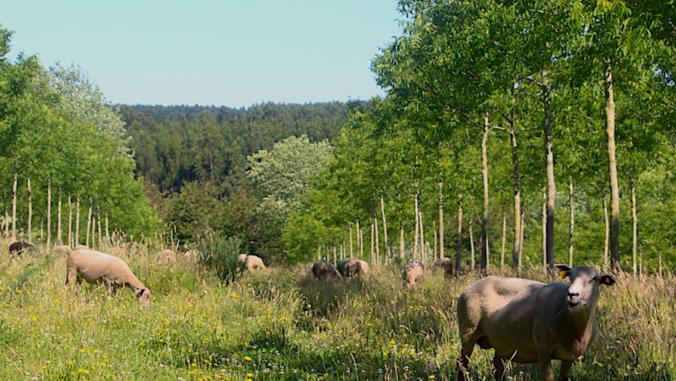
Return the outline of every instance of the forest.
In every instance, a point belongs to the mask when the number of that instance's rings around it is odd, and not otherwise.
[[[553,380],[552,358],[562,379],[601,380],[673,380],[676,376],[676,224],[676,146],[674,73],[676,32],[673,1],[539,0],[398,0],[400,32],[375,51],[370,67],[383,95],[371,99],[297,104],[267,102],[238,108],[218,105],[152,105],[112,103],[82,68],[75,65],[47,65],[36,56],[13,51],[14,33],[0,23],[0,291],[0,379],[89,380],[452,380],[456,379]],[[576,347],[567,354],[565,342],[531,365],[501,354],[485,330],[493,319],[477,321],[470,339],[461,328],[471,320],[466,301],[487,285],[506,303],[493,312],[507,326],[531,329],[533,343],[546,326],[550,337],[569,339]],[[514,331],[497,324],[505,346],[515,345]],[[570,293],[575,283],[590,295],[583,306],[579,293]]]

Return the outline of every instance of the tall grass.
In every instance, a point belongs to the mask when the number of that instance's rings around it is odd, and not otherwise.
[[[455,313],[456,297],[476,277],[472,275],[447,280],[440,274],[429,274],[414,292],[404,292],[399,268],[376,268],[367,278],[323,284],[307,276],[307,266],[273,269],[238,276],[226,284],[216,274],[190,262],[180,261],[169,267],[154,257],[160,244],[118,244],[103,249],[123,257],[154,294],[151,307],[141,310],[132,292],[122,291],[113,299],[100,287],[83,287],[80,293],[65,288],[65,258],[42,248],[15,260],[4,253],[0,257],[0,379],[117,380],[193,380],[321,380],[325,379],[360,380],[443,380],[454,379],[459,343]],[[575,379],[604,380],[672,380],[676,374],[676,326],[674,300],[676,285],[673,276],[636,278],[619,274],[616,285],[602,290],[598,314],[600,332],[595,343],[573,369]],[[470,364],[473,379],[491,379],[491,352],[477,349]],[[515,365],[510,368],[510,379],[529,380],[541,377],[536,366]],[[526,277],[542,279],[541,271],[535,271]]]

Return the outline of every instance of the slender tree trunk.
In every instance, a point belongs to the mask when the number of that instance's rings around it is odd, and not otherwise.
[[[575,224],[574,215],[574,206],[573,197],[574,191],[572,177],[569,183],[569,210],[570,214],[569,237],[568,247],[569,259],[569,266],[573,267],[574,243],[574,228]]]
[[[503,215],[502,237],[501,248],[501,253],[500,266],[501,270],[504,270],[505,249],[506,243],[506,216]]]
[[[381,210],[383,226],[384,253],[384,254],[387,259],[390,255],[390,250],[388,240],[387,223],[386,219],[385,210],[384,198],[385,197],[381,196]]]
[[[439,184],[439,258],[445,258],[445,251],[444,230],[444,221],[443,198],[443,184],[441,181]]]
[[[400,223],[400,254],[399,252],[400,258],[400,262],[403,264],[405,257],[405,236],[403,223]]]
[[[109,231],[109,220],[108,213],[106,213],[105,222],[105,235],[106,241],[109,245],[111,243]]]
[[[461,269],[462,238],[463,213],[462,208],[462,196],[463,195],[459,194],[457,204],[457,225],[456,236],[455,259],[455,273],[460,275]]]
[[[89,208],[87,221],[86,232],[86,244],[84,244],[88,247],[93,247],[93,245],[90,246],[90,230],[92,219],[92,211],[91,202]]]
[[[49,248],[51,241],[51,179],[48,179],[48,186],[47,203],[48,201],[47,208],[47,245]]]
[[[554,236],[555,214],[556,190],[554,168],[553,137],[553,125],[551,103],[551,90],[547,70],[542,70],[542,91],[544,118],[544,141],[546,161],[547,194],[546,209],[546,227],[545,246],[546,266],[549,270],[553,269],[554,261]]]
[[[6,207],[4,210],[4,216],[5,218],[3,222],[4,228],[4,235],[5,237],[9,237],[9,215]]]
[[[424,233],[423,220],[423,216],[421,208],[419,206],[419,223],[420,231],[419,235],[420,243],[420,260],[424,261],[427,260],[426,242],[425,240]]]
[[[636,187],[634,182],[632,178],[632,185],[631,189],[632,195],[631,203],[632,213],[632,271],[635,276],[637,273],[637,222],[637,210]]]
[[[102,238],[102,228],[101,221],[100,210],[97,206],[97,219],[98,237],[98,241],[99,247],[101,246],[103,241]]]
[[[96,223],[96,218],[93,214],[92,216],[91,227],[91,238],[92,248],[96,248],[98,247],[96,241],[95,229]]]
[[[610,235],[609,244],[612,270],[620,271],[619,238],[620,229],[619,222],[620,214],[619,187],[617,169],[615,133],[615,108],[613,82],[612,70],[610,62],[608,62],[605,73],[605,83],[606,103],[605,107],[607,140],[607,146],[611,202],[610,225]]]
[[[605,228],[604,233],[604,247],[603,264],[604,270],[608,268],[609,241],[610,227],[608,208],[605,194],[603,195],[602,202],[603,204]]]
[[[333,261],[334,267],[337,263],[337,261],[336,248],[337,247],[333,246]]]
[[[363,248],[361,238],[361,230],[359,220],[357,220],[356,223],[357,244],[357,250],[359,254],[360,259],[363,259]]]
[[[371,244],[370,259],[371,263],[375,263],[374,251],[375,249],[375,242],[374,225],[373,220],[372,218],[371,225]]]
[[[75,235],[74,246],[78,246],[79,244],[79,236],[80,216],[80,200],[79,196],[77,196],[76,201],[76,209],[75,230]]]
[[[413,255],[413,259],[418,259],[419,243],[419,230],[420,232],[419,225],[420,225],[419,218],[418,196],[417,189],[416,192],[414,196],[415,214],[415,223],[414,238]]]
[[[32,243],[32,194],[31,181],[29,177],[28,180],[28,231],[28,241]]]
[[[62,243],[62,224],[61,226],[62,220],[61,207],[62,205],[61,194],[59,193],[57,205],[57,242],[60,246]]]
[[[482,271],[487,271],[489,266],[488,261],[488,235],[489,213],[488,163],[487,148],[489,129],[488,113],[484,113],[484,130],[481,147],[482,163],[483,195],[483,215],[482,219],[481,242],[482,245],[481,252],[480,266]]]
[[[543,252],[543,266],[546,274],[548,273],[548,269],[547,264],[548,264],[547,251],[547,219],[548,215],[547,210],[547,193],[545,192],[544,196],[545,202],[543,203],[542,214],[542,238],[543,248],[542,246]]]
[[[12,242],[16,241],[16,219],[17,197],[17,176],[16,172],[14,176],[13,187],[13,193],[12,214],[12,221],[11,238]]]
[[[433,260],[436,261],[437,257],[437,251],[438,239],[436,227],[436,223],[434,221],[433,223],[433,238],[434,242],[433,251]]]
[[[470,219],[469,225],[470,251],[471,255],[470,260],[470,267],[473,272],[475,268],[475,257],[474,242],[472,226],[473,225],[471,220]]]
[[[349,227],[349,252],[350,258],[352,258],[354,257],[353,246],[353,238],[352,225],[350,222]]]
[[[521,272],[522,268],[522,263],[523,245],[524,241],[525,225],[526,219],[525,221],[523,210],[522,211],[520,218],[521,216],[522,225],[521,223],[520,236],[520,244],[519,249],[518,264],[517,268],[519,273]]]
[[[513,168],[514,203],[514,236],[512,256],[512,268],[520,270],[521,253],[522,243],[522,220],[521,183],[519,164],[517,130],[515,111],[515,105],[516,101],[514,88],[512,88],[512,107],[510,115],[510,130],[511,156]]]
[[[379,233],[378,220],[375,216],[374,218],[374,222],[375,238],[375,262],[378,264],[382,263],[381,262],[380,254],[379,239]]]
[[[68,245],[69,247],[73,247],[73,243],[72,220],[72,201],[70,193],[68,196]]]
[[[317,256],[317,261],[321,260],[321,246],[319,246],[318,245],[316,254]]]

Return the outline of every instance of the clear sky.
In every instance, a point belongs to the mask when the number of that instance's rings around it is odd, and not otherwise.
[[[396,0],[135,0],[0,0],[0,23],[13,32],[12,55],[22,52],[37,55],[46,67],[55,63],[79,65],[102,90],[110,102],[137,104],[209,104],[239,107],[267,101],[280,102],[307,102],[369,98],[383,93],[375,83],[369,64],[379,50],[400,33]]]

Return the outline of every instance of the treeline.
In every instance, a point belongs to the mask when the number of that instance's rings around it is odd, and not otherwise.
[[[117,106],[124,120],[136,163],[136,173],[158,187],[159,192],[180,192],[183,184],[193,182],[208,183],[220,188],[227,194],[246,184],[247,157],[288,137],[306,135],[313,141],[332,139],[345,121],[350,105],[338,102],[307,104],[279,104],[267,103],[239,109],[209,106]]]
[[[82,210],[79,221],[79,242],[86,242],[85,225],[94,218],[102,223],[108,222],[110,231],[122,231],[135,238],[154,234],[160,225],[160,220],[144,196],[142,183],[136,180],[133,173],[134,165],[121,119],[106,103],[102,94],[77,68],[57,66],[49,69],[44,68],[36,57],[21,55],[15,60],[9,59],[11,33],[0,26],[0,208],[3,233],[24,239],[46,238],[50,233],[53,238],[64,221],[69,199],[74,219],[78,203]],[[30,229],[33,234],[41,230],[43,234],[28,236]]]
[[[242,251],[259,254],[269,261],[289,261],[280,238],[288,213],[296,208],[296,200],[305,190],[331,151],[327,141],[333,139],[344,124],[351,109],[365,106],[364,102],[308,104],[277,104],[269,103],[238,109],[223,107],[197,106],[116,106],[125,122],[126,132],[136,164],[135,170],[138,177],[144,179],[146,194],[164,221],[172,237],[184,243],[194,243],[206,235],[221,237],[237,237],[242,244]]]
[[[370,108],[354,111],[335,142],[335,159],[327,166],[319,182],[303,196],[303,207],[290,215],[284,235],[287,249],[295,256],[333,256],[333,251],[363,254],[376,261],[421,257],[454,256],[456,267],[514,266],[593,263],[641,272],[642,268],[674,270],[676,238],[672,215],[676,207],[674,103],[674,32],[669,5],[614,1],[463,1],[401,0],[399,6],[404,22],[403,33],[380,52],[371,66],[388,96],[373,101]]]

